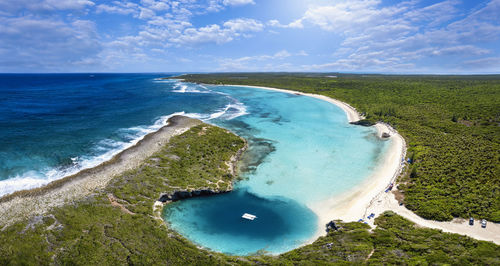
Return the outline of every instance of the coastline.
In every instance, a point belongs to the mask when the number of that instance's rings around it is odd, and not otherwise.
[[[325,224],[331,220],[356,221],[361,218],[368,222],[373,228],[373,219],[367,221],[366,216],[373,212],[377,216],[387,210],[391,210],[418,225],[441,230],[447,232],[460,234],[500,244],[500,224],[488,223],[487,230],[480,228],[478,219],[473,227],[468,226],[466,220],[459,219],[449,222],[440,222],[423,219],[404,207],[399,205],[392,193],[384,193],[385,188],[401,173],[403,166],[400,160],[405,158],[406,146],[404,139],[391,127],[383,123],[378,123],[374,126],[380,138],[383,132],[389,132],[391,136],[391,142],[386,155],[381,160],[373,174],[356,187],[342,194],[308,206],[318,217],[318,232],[303,245],[312,243],[319,237],[325,235]],[[18,192],[0,197],[0,229],[26,217],[42,214],[52,208],[67,204],[93,194],[104,186],[116,175],[133,168],[156,151],[172,137],[182,133],[202,122],[198,120],[184,117],[181,122],[169,119],[168,124],[157,131],[149,134],[132,146],[120,152],[111,159],[95,167],[83,170],[74,175],[68,176],[50,183],[42,187]],[[353,107],[340,101],[326,96],[258,86],[224,85],[233,86],[250,87],[312,97],[332,103],[341,108],[346,114],[349,122],[354,122],[363,118]],[[160,206],[155,203],[154,210]],[[234,165],[228,167],[234,171]],[[150,145],[146,149],[143,145]]]
[[[356,109],[348,104],[336,99],[332,98],[322,95],[309,93],[305,93],[296,91],[267,87],[258,86],[242,85],[216,85],[219,86],[234,86],[252,88],[256,88],[281,92],[291,94],[308,96],[332,103],[342,109],[346,114],[349,122],[356,122],[365,118],[359,113],[358,113]],[[209,85],[214,85],[212,84],[206,84]]]
[[[184,133],[192,127],[203,123],[199,120],[181,116],[172,116],[168,121],[166,126],[164,126],[157,131],[146,135],[134,145],[126,149],[115,155],[112,159],[101,164],[95,167],[83,170],[75,174],[52,182],[42,187],[29,190],[18,191],[0,198],[0,228],[21,220],[29,216],[40,215],[55,207],[61,206],[68,203],[89,195],[100,189],[104,188],[112,178],[121,173],[139,166],[142,161],[161,149],[172,137]]]
[[[402,162],[406,155],[406,144],[404,138],[400,135],[391,127],[384,123],[378,123],[374,126],[377,131],[377,135],[381,138],[384,132],[389,133],[391,142],[386,155],[378,166],[369,177],[366,178],[361,184],[350,190],[339,195],[330,198],[324,201],[315,203],[308,206],[318,217],[318,230],[315,235],[303,245],[313,243],[318,237],[326,235],[325,225],[332,220],[341,220],[345,222],[353,222],[362,219],[366,219],[368,209],[377,198],[384,194],[384,190],[395,180],[402,170]],[[252,88],[256,88],[312,97],[334,104],[343,110],[346,114],[349,122],[356,122],[364,118],[355,108],[344,102],[322,95],[298,92],[289,90],[259,86],[239,85],[223,85],[226,86],[238,86]],[[370,219],[371,225],[373,227],[373,219]],[[375,215],[381,215],[382,211]]]
[[[486,229],[481,227],[477,218],[474,226],[470,226],[466,219],[456,218],[448,222],[442,222],[424,219],[405,207],[400,205],[396,199],[394,193],[397,189],[396,179],[404,169],[403,161],[406,156],[406,143],[403,137],[394,129],[385,123],[378,122],[374,126],[380,138],[385,131],[390,134],[391,143],[386,156],[375,170],[372,175],[359,185],[351,190],[317,203],[307,206],[312,209],[318,217],[318,232],[303,245],[312,244],[318,237],[326,235],[325,225],[332,220],[341,220],[345,222],[355,222],[361,219],[374,228],[374,218],[386,211],[391,211],[413,222],[419,226],[441,230],[445,232],[468,236],[478,240],[491,241],[496,244],[500,245],[500,223],[488,222]],[[268,87],[244,85],[222,85],[226,86],[236,86],[269,90],[298,95],[309,96],[329,102],[341,108],[346,114],[349,122],[355,122],[364,118],[350,105],[341,101],[321,95]],[[393,190],[386,193],[385,190],[391,183],[395,183]],[[366,219],[372,213],[376,214],[372,219]]]

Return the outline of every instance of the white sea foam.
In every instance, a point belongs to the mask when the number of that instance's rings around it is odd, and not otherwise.
[[[174,90],[172,90],[172,92],[181,93],[214,93],[206,87],[202,85],[200,85],[188,84],[179,82],[174,86]]]
[[[180,81],[179,79],[166,79],[160,78],[156,78],[152,81],[155,83],[176,83]]]
[[[171,91],[173,92],[182,93],[185,93],[187,90],[188,86],[186,85],[181,84],[177,84],[174,88],[175,89]]]
[[[227,106],[223,109],[220,111],[210,114],[206,120],[210,120],[218,118],[224,115],[227,111],[229,107],[229,105]]]
[[[246,107],[243,103],[239,102],[234,102],[236,103],[232,103],[228,104],[223,108],[216,110],[216,112],[210,114],[194,113],[187,113],[184,115],[192,118],[199,119],[205,122],[215,119],[231,120],[235,118],[243,115],[248,114]]]
[[[227,120],[231,120],[237,117],[242,116],[248,114],[246,106],[242,103],[240,102],[236,102],[238,103],[230,104],[228,110],[229,112],[226,113],[225,119]],[[235,110],[236,111],[231,111],[231,109]]]
[[[15,177],[0,181],[0,196],[12,193],[13,192],[26,189],[29,189],[42,186],[54,180],[45,179],[45,177],[41,177],[37,178],[38,173],[34,172],[35,171],[30,171],[21,176],[17,176]]]
[[[42,186],[58,179],[75,174],[82,170],[94,167],[104,162],[109,160],[118,153],[134,145],[142,139],[148,134],[156,131],[167,124],[169,118],[176,115],[185,115],[185,112],[178,112],[158,118],[151,126],[139,126],[121,130],[126,133],[127,141],[120,141],[109,139],[102,140],[93,148],[97,153],[104,152],[96,156],[79,156],[71,158],[73,164],[68,167],[60,167],[47,169],[40,171],[29,171],[21,175],[15,177],[0,181],[0,196],[12,193],[19,190],[30,189]]]
[[[169,115],[160,117],[151,125],[138,126],[122,129],[117,132],[120,140],[112,139],[106,139],[99,141],[93,149],[97,155],[82,155],[71,158],[72,165],[68,167],[59,167],[47,169],[39,171],[30,171],[15,177],[0,181],[0,196],[8,194],[19,190],[35,188],[45,185],[55,180],[63,178],[67,176],[75,174],[82,170],[94,167],[104,162],[109,160],[118,153],[134,145],[146,135],[156,131],[167,124],[167,120],[174,115],[182,115],[208,122],[214,119],[230,120],[248,113],[245,105],[227,94],[221,92],[213,91],[203,85],[193,85],[180,82],[180,80],[161,80],[155,79],[154,82],[175,83],[173,92],[184,93],[214,93],[227,96],[226,97],[232,102],[210,114],[177,112]]]

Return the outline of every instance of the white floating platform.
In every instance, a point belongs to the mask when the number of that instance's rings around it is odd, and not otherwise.
[[[253,220],[258,217],[256,216],[251,214],[245,213],[242,215],[242,218],[249,220]]]

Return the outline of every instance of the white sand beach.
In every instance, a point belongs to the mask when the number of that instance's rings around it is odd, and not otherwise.
[[[374,228],[374,218],[366,219],[372,212],[377,216],[385,211],[390,210],[423,227],[439,229],[445,232],[460,234],[481,240],[490,241],[500,245],[500,224],[488,222],[487,228],[481,228],[477,218],[474,226],[469,226],[467,220],[461,219],[455,219],[449,222],[441,222],[429,220],[420,217],[403,206],[400,206],[393,193],[397,189],[395,184],[392,191],[385,192],[389,185],[394,182],[403,169],[406,155],[406,143],[404,139],[396,130],[384,123],[378,123],[374,126],[377,130],[379,137],[385,132],[390,134],[391,143],[386,155],[373,174],[360,185],[347,192],[324,201],[307,206],[318,216],[319,228],[317,234],[305,244],[313,243],[319,236],[326,235],[325,226],[330,220],[341,220],[345,222],[352,222],[362,219]],[[228,86],[239,86],[253,88],[257,88],[313,97],[329,102],[338,106],[346,113],[349,122],[355,122],[363,118],[353,107],[341,101],[321,95],[267,87],[239,85],[224,85]]]
[[[268,90],[276,91],[293,94],[299,95],[303,95],[307,96],[312,97],[326,101],[336,105],[342,109],[346,113],[349,122],[354,122],[360,120],[364,118],[356,111],[356,109],[348,104],[338,100],[322,95],[307,93],[303,93],[301,92],[282,89],[266,87],[257,86],[241,85],[223,85],[226,86],[234,86],[252,88],[258,88]]]
[[[406,148],[404,139],[393,129],[387,125],[380,122],[375,125],[379,137],[385,132],[391,134],[391,146],[387,149],[387,154],[381,163],[370,177],[365,180],[362,184],[345,193],[331,198],[325,201],[312,204],[308,206],[318,217],[319,228],[317,233],[308,243],[312,242],[320,236],[326,234],[325,225],[332,220],[341,220],[346,222],[357,221],[365,218],[366,212],[373,199],[385,190],[389,185],[399,174],[402,166],[401,162],[405,155]],[[250,87],[308,96],[320,99],[334,104],[342,109],[346,114],[349,122],[356,122],[363,118],[353,107],[341,101],[326,96],[274,88],[253,86],[243,86]]]

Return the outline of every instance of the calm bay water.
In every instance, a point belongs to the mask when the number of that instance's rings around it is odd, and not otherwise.
[[[231,119],[214,119],[213,123],[232,130],[249,141],[250,149],[242,159],[245,180],[237,183],[235,192],[210,197],[185,200],[167,206],[164,211],[165,218],[174,229],[199,245],[227,253],[239,255],[248,255],[262,250],[272,253],[281,253],[297,247],[311,239],[318,230],[322,230],[325,226],[317,224],[317,216],[306,207],[311,204],[322,201],[346,191],[359,184],[372,173],[384,152],[388,143],[377,138],[375,129],[350,125],[343,110],[327,102],[310,97],[252,88],[224,86],[209,86],[210,90],[226,94],[245,104],[248,114]],[[240,217],[245,213],[250,213],[258,216],[256,220],[249,222]],[[281,226],[277,221],[286,221],[294,226]],[[270,207],[265,209],[254,208],[254,205]],[[269,199],[277,201],[269,203]]]
[[[308,240],[318,229],[316,215],[308,209],[308,205],[345,191],[360,183],[372,172],[388,143],[376,139],[373,129],[349,125],[341,108],[314,98],[250,88],[194,85],[173,81],[158,80],[168,74],[66,74],[20,75],[2,74],[0,78],[0,186],[0,196],[20,189],[36,187],[88,167],[94,166],[134,143],[143,136],[160,128],[171,114],[182,113],[227,128],[247,139],[251,145],[242,162],[244,181],[237,183],[234,193],[184,200],[168,205],[164,211],[165,220],[177,231],[199,245],[218,251],[241,255],[251,254],[260,250],[277,253],[293,249]],[[256,214],[258,218],[251,222],[240,219],[244,212]]]

